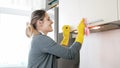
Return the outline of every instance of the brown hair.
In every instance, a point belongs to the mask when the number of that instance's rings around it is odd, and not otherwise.
[[[32,37],[30,36],[38,34],[38,31],[36,27],[37,27],[37,23],[36,25],[37,20],[43,21],[43,20],[45,16],[46,11],[44,10],[36,10],[32,12],[31,18],[31,22],[29,23],[27,23],[26,32],[26,36],[28,37]]]

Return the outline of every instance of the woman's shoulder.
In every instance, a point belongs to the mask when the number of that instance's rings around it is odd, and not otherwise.
[[[56,42],[51,38],[49,36],[46,36],[46,35],[38,35],[38,36],[34,37],[33,41],[32,41],[33,43],[37,44],[37,47],[39,45],[39,46],[42,46],[41,48],[43,48],[43,47],[49,47],[52,46],[52,44],[55,44]],[[44,46],[43,46],[44,45]]]
[[[55,41],[53,39],[48,36],[44,35],[38,35],[33,37],[34,40],[45,41],[49,42],[50,41]]]

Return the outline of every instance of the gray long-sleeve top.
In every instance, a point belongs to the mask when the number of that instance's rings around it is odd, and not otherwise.
[[[74,59],[76,53],[78,53],[81,47],[81,44],[77,42],[75,42],[70,46],[72,47],[67,48],[69,47],[64,47],[60,45],[53,40],[49,37],[45,35],[42,35],[41,33],[38,35],[33,37],[31,44],[31,48],[29,54],[28,64],[28,68],[56,68],[54,67],[55,65],[55,61],[56,57],[60,57],[66,59]]]

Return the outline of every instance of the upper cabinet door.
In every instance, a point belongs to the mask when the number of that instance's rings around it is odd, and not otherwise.
[[[79,11],[80,9],[79,15],[82,17],[84,17],[88,19],[88,22],[95,23],[105,23],[113,21],[118,20],[118,19],[117,15],[118,17],[117,13],[118,15],[117,10],[117,0],[79,0]]]
[[[120,0],[118,0],[118,9],[119,19],[120,21]]]

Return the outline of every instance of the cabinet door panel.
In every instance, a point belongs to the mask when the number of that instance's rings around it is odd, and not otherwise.
[[[117,0],[78,0],[80,1],[79,4],[80,2],[79,8],[80,6],[80,13],[79,13],[81,17],[86,17],[87,18],[89,22],[99,21],[100,20],[105,20],[99,23],[102,23],[109,22],[117,20]]]
[[[120,0],[118,0],[118,9],[119,19],[120,21]]]

